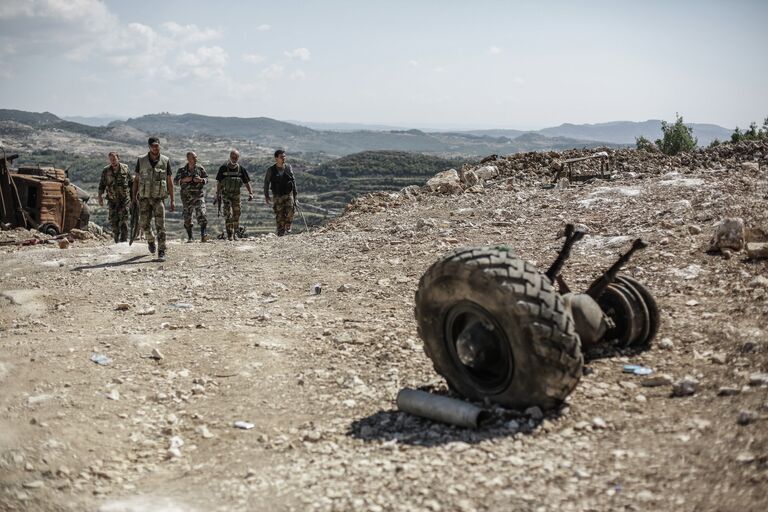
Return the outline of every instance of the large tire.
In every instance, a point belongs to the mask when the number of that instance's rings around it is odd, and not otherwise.
[[[474,400],[486,400],[519,409],[533,406],[550,409],[559,405],[574,389],[581,375],[583,360],[578,336],[570,313],[565,310],[562,298],[554,289],[549,279],[531,264],[517,258],[507,247],[484,247],[458,250],[432,265],[421,278],[415,301],[415,316],[426,353],[433,362],[436,372],[443,376],[451,387],[461,395]],[[482,353],[491,355],[479,365],[473,360],[467,365],[462,357],[462,331],[466,341],[467,326],[479,326],[485,334],[479,338],[491,349]]]

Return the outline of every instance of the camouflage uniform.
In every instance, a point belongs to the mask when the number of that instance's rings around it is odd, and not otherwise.
[[[283,168],[273,165],[267,169],[264,181],[264,196],[269,199],[271,190],[273,197],[273,210],[275,214],[277,231],[277,235],[280,236],[290,233],[295,210],[295,204],[297,192],[294,176],[290,164],[284,164]]]
[[[192,239],[192,214],[195,213],[197,222],[201,233],[201,239],[205,238],[207,225],[205,196],[203,188],[207,182],[207,174],[203,166],[196,164],[193,170],[189,170],[188,164],[183,167],[178,169],[173,182],[181,187],[180,194],[182,202],[182,209],[184,225],[190,240]],[[199,183],[190,182],[182,184],[181,180],[187,177],[197,177],[202,179],[203,181]]]
[[[250,182],[250,178],[245,168],[238,164],[233,168],[226,164],[220,167],[216,178],[219,183],[219,188],[226,221],[226,230],[228,238],[231,239],[238,232],[239,226],[239,220],[241,212],[241,188],[244,183]]]
[[[130,205],[130,192],[132,183],[132,179],[127,164],[119,163],[118,168],[114,169],[111,165],[104,167],[101,177],[98,190],[100,196],[106,193],[109,215],[109,219],[112,229],[113,238],[115,242],[123,242],[127,241],[128,235],[128,225]]]
[[[164,200],[168,195],[166,177],[173,175],[169,158],[160,154],[158,162],[152,162],[148,154],[137,159],[136,174],[140,177],[139,186],[139,200],[140,226],[146,236],[151,252],[157,238],[157,247],[160,253],[165,253],[166,249],[165,214]],[[154,217],[155,222],[156,236],[151,229],[151,222]]]

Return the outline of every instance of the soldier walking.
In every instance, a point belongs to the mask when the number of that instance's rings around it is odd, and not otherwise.
[[[128,241],[128,221],[131,196],[131,183],[132,179],[127,164],[120,163],[118,153],[111,151],[108,155],[110,164],[103,169],[98,189],[98,205],[104,207],[103,196],[106,191],[108,210],[108,217],[111,224],[113,236],[115,243]]]
[[[166,255],[165,209],[164,202],[165,198],[170,196],[170,211],[174,211],[175,207],[171,165],[168,157],[160,154],[160,141],[156,136],[148,139],[149,150],[147,154],[137,159],[133,189],[133,199],[139,203],[140,219],[140,225],[147,238],[149,252],[154,254],[156,249],[155,240],[157,240],[158,260],[165,261]],[[151,221],[154,217],[156,234],[151,230]]]
[[[193,150],[186,153],[187,163],[184,167],[179,168],[174,179],[174,183],[180,186],[180,195],[182,202],[182,207],[184,226],[188,236],[188,243],[193,242],[192,229],[192,215],[194,210],[199,228],[202,243],[208,241],[208,237],[206,233],[207,223],[205,198],[203,189],[207,181],[207,174],[203,166],[197,164],[197,155]]]
[[[284,150],[276,150],[274,155],[276,163],[267,169],[264,181],[265,204],[270,204],[270,189],[273,195],[273,210],[275,214],[278,236],[283,236],[291,233],[292,223],[294,216],[297,192],[295,181],[291,166],[285,162],[286,155]]]
[[[232,149],[227,163],[221,166],[218,171],[216,178],[217,183],[216,196],[223,206],[226,220],[226,225],[227,239],[231,241],[237,238],[241,208],[241,188],[244,184],[248,192],[248,200],[253,200],[253,195],[250,182],[250,178],[245,168],[238,163],[240,153],[236,149]]]

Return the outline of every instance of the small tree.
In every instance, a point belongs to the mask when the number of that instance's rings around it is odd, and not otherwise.
[[[657,140],[656,144],[662,152],[668,155],[675,155],[682,151],[691,151],[697,146],[697,139],[693,137],[693,129],[685,125],[683,121],[683,117],[676,113],[676,120],[673,125],[669,125],[666,121],[662,121],[661,126],[663,135],[662,139]]]
[[[712,140],[708,147],[711,149],[714,148],[718,147],[721,143],[719,139],[715,138],[716,139]]]
[[[736,143],[742,140],[743,136],[743,135],[739,127],[737,126],[734,131],[731,135],[731,142]]]
[[[642,151],[653,152],[657,150],[656,146],[648,139],[642,136],[636,138],[636,149]]]

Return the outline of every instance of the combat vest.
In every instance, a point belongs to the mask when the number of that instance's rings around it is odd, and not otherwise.
[[[108,194],[108,199],[122,199],[130,197],[130,191],[132,183],[132,178],[127,165],[123,163],[119,163],[118,169],[114,170],[110,164],[103,169],[105,173],[105,189]]]
[[[275,164],[270,169],[270,188],[274,196],[281,196],[289,194],[293,191],[293,183],[294,179],[291,168],[287,165],[284,168],[283,172],[281,174]]]
[[[151,165],[148,154],[139,158],[139,175],[140,179],[139,190],[139,195],[141,198],[164,199],[168,196],[167,183],[167,174],[170,164],[169,158],[161,154],[154,168]]]
[[[220,182],[220,190],[223,196],[234,196],[239,195],[242,184],[241,173],[241,168],[239,163],[233,170],[227,163],[223,166],[222,178]]]

